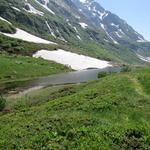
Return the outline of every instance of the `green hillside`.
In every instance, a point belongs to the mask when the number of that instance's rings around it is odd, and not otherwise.
[[[150,47],[150,42],[146,41],[142,35],[137,32],[125,21],[116,15],[104,9],[99,3],[94,0],[87,0],[85,4],[78,0],[0,0],[0,150],[150,150],[150,67],[149,63]],[[40,50],[63,50],[92,57],[101,60],[105,60],[117,70],[118,66],[122,66],[122,72],[113,73],[107,67],[98,74],[99,80],[82,83],[59,85],[52,86],[47,84],[47,78],[37,78],[40,77],[72,71],[71,67],[71,63],[67,63],[68,67],[52,61],[48,61],[41,58],[34,58],[31,56]],[[78,61],[79,67],[90,64],[88,71],[82,70],[83,72],[68,73],[70,76],[61,75],[70,83],[70,77],[76,79],[81,75],[86,80],[90,77],[94,76],[96,72],[92,72],[95,66],[102,67],[105,63],[94,59],[81,56],[81,60],[70,55],[66,58],[67,54],[63,53],[59,53],[63,57],[74,64]],[[43,44],[33,39],[32,41],[37,43],[28,42],[33,35],[55,43]],[[52,81],[59,81],[59,75],[51,78]],[[14,34],[19,34],[15,37],[11,38],[5,33]],[[61,63],[65,60],[60,57]]]
[[[33,58],[26,56],[9,55],[5,54],[6,55],[0,55],[0,82],[5,81],[17,80],[24,79],[29,79],[41,76],[45,76],[47,75],[54,74],[62,72],[65,72],[71,70],[63,65],[55,63],[56,62],[48,61],[38,58]]]
[[[9,112],[5,113],[1,113],[0,120],[0,150],[15,149],[57,149],[94,149],[113,150],[120,149],[125,150],[129,149],[146,150],[150,148],[150,112],[149,114],[150,106],[150,68],[144,68],[125,73],[114,73],[98,80],[83,84],[77,85],[62,86],[53,88],[48,88],[37,91],[21,97],[20,97],[18,101],[17,97],[9,97],[7,102],[9,103]],[[40,98],[43,101],[39,101]]]

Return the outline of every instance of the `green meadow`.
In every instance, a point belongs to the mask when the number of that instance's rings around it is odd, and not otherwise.
[[[141,69],[136,69],[129,72],[111,74],[99,79],[100,80],[76,85],[70,85],[50,87],[32,92],[25,95],[18,95],[5,97],[7,102],[6,106],[9,110],[9,112],[2,112],[0,116],[0,149],[4,150],[9,149],[47,149],[45,150],[54,149],[93,149],[114,150],[118,149],[125,150],[129,149],[146,150],[150,148],[150,72],[150,68],[145,68]]]

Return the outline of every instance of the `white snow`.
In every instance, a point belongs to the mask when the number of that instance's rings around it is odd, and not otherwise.
[[[1,17],[0,16],[0,20],[4,21],[10,24],[11,24],[9,21]]]
[[[88,7],[88,10],[91,11],[91,7]]]
[[[103,40],[108,43],[110,42],[106,39]]]
[[[105,12],[101,13],[100,11],[99,14],[100,16],[99,17],[102,21],[104,14],[105,16]]]
[[[117,25],[113,23],[111,23],[111,26],[113,26],[117,28],[119,28],[119,25]]]
[[[114,44],[120,44],[109,34],[106,30],[104,24],[100,23],[100,25],[102,28],[106,33],[108,37],[112,40]]]
[[[82,17],[75,15],[75,18],[80,19]]]
[[[80,41],[81,39],[81,38],[78,34],[77,37]]]
[[[77,34],[78,33],[79,33],[76,27],[73,27]]]
[[[93,12],[92,14],[94,15],[92,16],[96,16],[96,13]]]
[[[71,25],[72,24],[68,22],[68,24],[70,27],[74,27]]]
[[[125,34],[122,30],[123,29],[118,29],[118,30],[122,35],[126,35]]]
[[[105,29],[104,24],[100,23],[100,24],[103,29],[104,31]]]
[[[86,29],[88,26],[86,23],[81,22],[79,23],[82,28]]]
[[[122,38],[122,35],[118,32],[116,30],[115,34],[120,38]]]
[[[45,21],[46,24],[52,36],[56,38],[55,34],[49,25],[47,21]]]
[[[147,42],[145,40],[141,39],[139,40],[137,40],[137,42],[142,43]]]
[[[0,34],[2,34],[6,36],[14,38],[19,39],[30,42],[38,43],[47,44],[58,44],[41,38],[31,34],[21,29],[17,28],[16,29],[16,33],[13,34],[0,32]],[[6,21],[7,23],[12,24],[10,22],[5,19],[1,17],[0,16],[0,20]]]
[[[79,35],[79,33],[76,27],[72,25],[69,21],[69,19],[66,19],[66,21],[70,27],[74,29],[76,33],[78,33]]]
[[[60,49],[55,51],[41,50],[39,51],[34,54],[33,57],[38,58],[40,57],[44,59],[54,61],[58,63],[63,64],[67,66],[70,66],[72,69],[77,70],[81,70],[89,68],[104,68],[112,65],[109,64],[109,62],[105,61],[90,57],[70,52]]]
[[[61,34],[58,29],[57,27],[56,31],[59,35],[59,37],[57,37],[58,39],[62,41],[67,43],[67,42],[63,36]]]
[[[104,11],[103,13],[99,11],[98,10],[98,14],[101,16],[99,16],[100,20],[104,20],[103,19],[108,16],[108,13]]]
[[[119,44],[110,34],[106,31],[107,36],[112,40],[114,44]]]
[[[109,13],[105,12],[104,17],[103,15],[103,19],[109,15]]]
[[[16,29],[16,33],[13,34],[5,33],[0,32],[0,33],[9,37],[20,39],[25,41],[37,43],[50,44],[56,44],[56,43],[43,39],[33,35],[21,29],[17,28]]]
[[[52,14],[55,15],[55,13],[49,8],[48,8],[47,4],[48,6],[49,0],[45,0],[45,5],[41,4],[39,1],[35,0],[36,2],[47,10]]]
[[[92,10],[94,11],[92,12],[95,12],[96,14],[97,10],[95,6],[94,6]]]
[[[80,2],[85,3],[87,1],[85,0],[80,0]]]
[[[29,10],[23,9],[26,11],[30,13],[36,14],[42,16],[44,15],[44,13],[34,8],[31,4],[27,3],[25,4],[29,6],[28,7],[31,9]]]
[[[137,42],[142,42],[140,43],[146,42],[148,42],[139,36],[138,37],[139,41],[138,39]]]
[[[62,41],[67,43],[67,42],[64,37],[61,36],[57,38]]]
[[[13,6],[12,7],[13,9],[19,12],[21,12],[21,10]]]
[[[150,64],[150,57],[145,57],[139,54],[136,54],[140,59],[146,62],[149,62]]]

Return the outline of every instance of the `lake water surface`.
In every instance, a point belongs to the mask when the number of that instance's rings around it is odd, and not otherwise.
[[[39,89],[50,86],[57,85],[70,84],[81,83],[89,81],[96,80],[98,79],[98,73],[103,71],[110,72],[120,72],[122,69],[119,67],[107,67],[109,68],[101,69],[89,69],[85,70],[77,71],[70,72],[57,74],[44,77],[40,77],[35,79],[21,82],[21,81],[18,83],[15,82],[10,84],[12,85],[10,86],[15,87],[15,85],[18,90],[19,91],[26,93],[33,90]]]

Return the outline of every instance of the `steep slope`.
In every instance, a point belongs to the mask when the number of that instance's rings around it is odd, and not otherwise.
[[[63,45],[67,46],[67,49],[72,51],[77,52],[95,57],[114,61],[119,62],[125,62],[137,64],[142,62],[136,53],[140,53],[142,55],[146,54],[150,54],[149,48],[150,44],[145,39],[123,20],[117,16],[106,10],[98,3],[93,0],[80,1],[78,0],[19,0],[21,1],[13,0],[1,0],[0,5],[0,16],[12,22],[14,26],[21,28],[35,35],[39,36],[48,40],[51,40]]]
[[[109,38],[111,40],[115,43],[118,44],[122,42],[122,41],[126,41],[126,40],[130,41],[139,42],[146,42],[146,41],[143,36],[138,33],[130,26],[123,20],[116,15],[106,10],[102,7],[94,0],[88,0],[81,2],[82,4],[77,0],[75,0],[76,5],[81,9],[83,14],[93,22],[97,28],[101,28],[100,27],[105,31]]]

